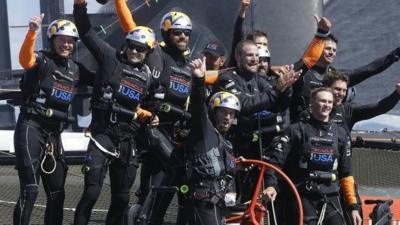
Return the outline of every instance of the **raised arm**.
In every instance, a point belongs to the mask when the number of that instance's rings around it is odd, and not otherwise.
[[[303,56],[302,60],[306,67],[309,69],[316,65],[316,64],[322,55],[325,46],[325,42],[323,38],[328,36],[330,33],[331,25],[332,27],[330,20],[325,17],[319,18],[318,16],[314,16],[315,19],[317,23],[317,32],[316,34],[309,45]]]
[[[358,106],[354,106],[352,111],[351,120],[351,126],[360,121],[369,119],[387,112],[396,106],[400,99],[400,83],[396,83],[396,90],[390,95],[382,99],[378,102],[376,103]]]
[[[27,34],[21,47],[19,54],[19,61],[22,67],[27,70],[32,69],[36,64],[36,56],[34,52],[34,49],[37,35],[41,26],[44,15],[44,14],[39,15],[41,16],[36,16],[30,19],[29,24],[29,29]]]
[[[124,32],[127,33],[134,29],[136,27],[136,23],[134,21],[131,13],[127,5],[125,0],[115,0],[115,5],[116,11],[119,21],[120,24]]]
[[[242,0],[241,2],[241,6],[239,14],[235,22],[233,35],[233,39],[232,41],[230,55],[228,61],[228,66],[231,67],[236,66],[236,64],[234,54],[236,45],[241,41],[244,37],[243,25],[246,13],[247,10],[251,2],[251,0]]]
[[[96,59],[99,64],[105,62],[109,62],[110,58],[114,58],[116,54],[116,50],[103,40],[93,31],[89,18],[87,14],[87,4],[85,0],[74,0],[74,10],[73,12],[75,21],[80,37],[82,41]]]
[[[205,82],[204,83],[205,75],[205,57],[203,57],[203,60],[199,59],[195,59],[190,62],[190,65],[193,78],[192,81],[191,104],[191,113],[192,117],[191,122],[193,127],[199,128],[207,124],[201,124],[207,117],[206,97]]]
[[[380,73],[385,70],[389,67],[394,63],[398,61],[400,57],[400,47],[391,52],[387,55],[383,57],[379,58],[364,66],[358,68],[354,70],[348,70],[344,71],[349,78],[350,79],[349,86],[353,86],[360,83],[365,80],[371,77]]]

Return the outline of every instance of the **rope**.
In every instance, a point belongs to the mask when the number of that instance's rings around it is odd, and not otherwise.
[[[46,146],[47,148],[45,154],[45,155],[42,160],[41,165],[41,170],[46,174],[51,174],[55,171],[57,164],[54,155],[54,145],[52,143],[48,143]],[[53,168],[49,171],[47,171],[44,167],[44,163],[49,155],[54,163],[54,164]]]
[[[325,201],[323,206],[322,207],[319,218],[317,224],[318,225],[322,225],[323,223],[324,217],[325,219],[325,214],[326,210],[327,202]]]
[[[103,146],[92,137],[91,133],[87,130],[85,130],[85,137],[89,137],[92,142],[93,140],[93,142],[99,150],[100,150],[104,153],[112,156],[116,158],[119,158],[119,152],[116,151],[112,152],[103,147]]]
[[[271,203],[272,215],[274,223],[274,225],[275,225],[279,224],[277,222],[276,212],[275,211],[274,200],[271,199]]]

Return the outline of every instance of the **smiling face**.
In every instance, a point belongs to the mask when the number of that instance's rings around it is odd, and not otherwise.
[[[129,40],[126,52],[126,55],[129,62],[133,64],[142,63],[144,60],[146,56],[146,55],[150,50],[148,47],[134,42]]]
[[[191,32],[190,30],[178,29],[172,29],[168,31],[169,43],[171,44],[181,51],[186,51],[188,47],[189,39]]]
[[[329,40],[325,40],[325,46],[322,55],[317,64],[319,65],[317,66],[325,67],[333,63],[334,60],[336,56],[337,46],[336,42],[332,41],[334,40],[327,39]]]
[[[315,95],[311,100],[311,108],[312,114],[314,117],[316,119],[323,122],[327,122],[329,119],[330,114],[332,110],[333,104],[333,96],[332,92],[328,91],[320,91],[315,94]]]
[[[334,99],[334,103],[335,105],[339,105],[342,104],[346,96],[347,92],[347,84],[345,81],[341,80],[336,80],[331,86],[332,92],[333,90]]]
[[[55,54],[63,58],[69,58],[73,51],[75,46],[75,42],[76,42],[74,37],[62,35],[55,35],[53,41],[53,47]]]
[[[258,69],[259,63],[259,54],[258,47],[254,44],[247,44],[243,45],[242,50],[237,56],[236,54],[236,59],[238,63],[238,67],[243,71],[248,72],[254,74],[256,74]]]

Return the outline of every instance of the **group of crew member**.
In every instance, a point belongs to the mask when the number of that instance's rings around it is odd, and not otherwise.
[[[92,210],[100,194],[106,172],[110,174],[111,200],[105,224],[123,224],[124,211],[128,208],[131,188],[135,180],[137,168],[141,166],[140,183],[134,218],[146,220],[144,224],[160,225],[175,191],[152,191],[153,187],[179,187],[177,224],[225,224],[223,208],[248,201],[251,197],[259,171],[257,167],[244,170],[237,169],[235,163],[237,157],[264,160],[283,169],[298,187],[304,210],[304,224],[346,225],[345,211],[349,211],[351,224],[361,225],[360,206],[355,182],[351,169],[352,154],[350,133],[355,123],[385,113],[394,107],[400,99],[400,83],[396,84],[394,92],[376,103],[359,106],[346,100],[348,88],[386,69],[400,58],[400,47],[389,54],[355,70],[337,70],[330,66],[335,58],[338,41],[331,33],[331,22],[326,18],[316,18],[317,31],[303,57],[293,65],[271,66],[267,34],[261,31],[243,32],[243,22],[251,0],[242,0],[240,12],[235,24],[231,53],[228,57],[222,43],[213,40],[204,47],[202,59],[189,59],[189,39],[194,28],[188,15],[182,12],[172,11],[164,15],[160,23],[162,42],[157,42],[154,30],[145,26],[137,26],[125,0],[115,0],[115,8],[126,40],[121,49],[115,49],[96,35],[87,16],[87,0],[74,0],[74,23],[64,19],[52,21],[47,30],[49,49],[34,52],[36,37],[41,27],[44,15],[33,17],[29,23],[29,29],[20,51],[20,63],[26,71],[20,83],[23,101],[14,136],[17,169],[20,182],[20,195],[14,211],[14,225],[29,224],[41,176],[47,199],[44,224],[49,225],[63,224],[64,186],[68,168],[64,160],[61,133],[74,119],[70,113],[71,104],[78,87],[85,85],[94,87],[91,99],[92,121],[85,134],[90,140],[83,163],[84,189],[75,211],[74,224],[88,224]],[[71,59],[79,37],[96,60],[98,67],[96,72],[89,71],[84,65]],[[274,173],[269,170],[266,174],[264,194],[269,201],[287,194]],[[283,224],[294,224],[289,215]],[[294,215],[296,210],[287,210]]]

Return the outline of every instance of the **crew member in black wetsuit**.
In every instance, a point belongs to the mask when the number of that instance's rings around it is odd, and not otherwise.
[[[251,0],[242,0],[241,3],[240,12],[239,10],[239,15],[236,20],[234,26],[233,38],[231,46],[231,53],[230,57],[228,61],[228,66],[232,67],[236,65],[236,63],[234,53],[233,49],[234,50],[239,42],[245,39],[252,40],[255,42],[258,47],[264,47],[268,48],[268,38],[267,33],[264,32],[259,30],[255,30],[250,33],[246,32],[245,27],[243,26],[246,15],[247,10],[251,3]]]
[[[329,71],[326,75],[323,82],[326,87],[330,87],[333,91],[334,95],[334,108],[331,115],[332,119],[338,124],[344,127],[349,134],[353,128],[354,124],[360,121],[369,119],[374,117],[385,113],[394,108],[400,99],[400,83],[397,83],[395,87],[395,91],[391,94],[377,102],[369,104],[361,105],[345,101],[349,80],[345,73],[338,71]]]
[[[47,197],[46,209],[44,219],[44,225],[61,225],[63,218],[63,207],[65,194],[64,187],[67,170],[67,166],[64,160],[64,153],[61,141],[61,133],[68,123],[74,121],[69,112],[70,106],[79,85],[92,85],[95,76],[71,59],[78,36],[78,32],[73,22],[63,19],[52,21],[47,30],[47,37],[50,45],[50,49],[35,53],[34,50],[37,32],[41,27],[43,15],[31,18],[29,25],[29,30],[20,51],[19,59],[22,66],[26,71],[20,83],[24,101],[22,105],[15,131],[14,140],[16,163],[20,184],[20,196],[14,210],[14,225],[28,225],[37,196],[40,176],[43,180],[43,184]]]
[[[156,129],[149,129],[147,137],[147,147],[148,153],[144,157],[142,165],[141,182],[142,181],[139,199],[139,203],[143,203],[147,197],[147,202],[152,197],[147,195],[149,186],[174,186],[178,185],[180,177],[184,177],[183,170],[184,166],[183,161],[183,142],[188,132],[187,124],[190,117],[190,113],[188,113],[189,98],[191,89],[191,74],[187,66],[188,62],[188,47],[192,26],[190,18],[185,13],[172,11],[164,15],[160,23],[161,33],[164,43],[156,46],[154,50],[149,56],[146,61],[151,70],[154,81],[152,86],[146,104],[142,106],[155,112],[160,117],[160,126]],[[151,211],[152,215],[148,215],[149,223],[157,225],[162,224],[163,217],[173,197],[174,193],[156,193],[156,203]],[[116,0],[117,10],[119,19],[124,31],[128,32],[134,26],[134,22],[125,1],[123,0]],[[178,212],[178,221],[183,221],[183,214]],[[179,197],[180,206],[183,198]],[[148,184],[150,180],[152,184]]]
[[[150,122],[150,126],[157,126],[158,118],[140,109],[139,106],[145,96],[146,96],[151,83],[151,72],[147,65],[143,63],[146,56],[156,46],[155,34],[150,28],[138,26],[126,35],[126,43],[122,51],[116,50],[103,40],[92,30],[87,11],[85,0],[74,0],[74,17],[83,42],[96,59],[99,66],[91,102],[93,119],[90,128],[90,140],[83,169],[85,176],[85,184],[83,193],[77,207],[74,219],[74,225],[88,224],[92,209],[97,200],[101,190],[105,174],[109,168],[111,187],[111,201],[106,220],[106,224],[120,224],[124,209],[128,206],[130,189],[135,179],[137,166],[136,155],[135,138],[141,123]]]
[[[349,79],[343,72],[337,71],[328,71],[324,80],[324,85],[332,89],[334,96],[334,107],[331,114],[332,120],[340,126],[345,128],[349,136],[354,125],[356,123],[360,121],[369,119],[387,112],[395,106],[400,99],[400,83],[397,83],[394,92],[388,96],[375,103],[363,105],[360,105],[344,101],[346,96]],[[359,198],[353,198],[343,195],[345,202],[352,202],[358,204],[351,204],[357,208],[355,209],[361,210],[360,206],[361,202]],[[352,214],[351,217],[353,224],[361,224],[362,219]],[[354,185],[353,183],[348,185]]]
[[[354,185],[348,185],[355,182],[351,174],[351,159],[350,138],[344,128],[338,125],[330,119],[330,114],[333,107],[333,94],[331,89],[323,87],[314,90],[311,94],[311,118],[291,125],[279,139],[274,142],[274,148],[269,157],[269,162],[277,165],[285,171],[297,187],[301,196],[304,213],[304,224],[308,225],[313,224],[336,225],[345,224],[342,208],[339,199],[339,186],[347,186],[342,189],[348,197],[355,198],[355,194]],[[276,196],[276,192],[274,186],[276,184],[273,173],[268,172],[272,177],[267,183],[266,195],[273,200]],[[294,224],[297,223],[290,218],[297,218],[290,209],[286,211],[291,213],[286,218],[286,224]],[[353,210],[355,215],[359,212],[357,210]],[[348,204],[356,204],[353,201]]]
[[[294,122],[298,120],[298,115],[309,106],[309,94],[312,89],[323,86],[322,82],[326,73],[332,70],[338,70],[331,66],[336,56],[336,53],[338,41],[335,37],[322,27],[320,25],[324,18],[318,24],[318,31],[317,35],[321,38],[317,41],[322,43],[324,47],[320,54],[319,60],[314,63],[304,63],[304,60],[301,60],[295,64],[295,68],[303,68],[303,73],[302,78],[297,81],[293,86],[293,97],[290,108],[291,117],[291,121]],[[385,56],[377,59],[366,65],[353,70],[342,70],[349,78],[349,86],[353,86],[369,78],[370,77],[380,73],[399,60],[400,54],[400,47]],[[330,22],[326,21],[329,25],[330,28]]]
[[[270,122],[261,119],[265,117],[259,116],[265,110],[276,112],[284,110],[288,106],[288,102],[290,98],[290,86],[299,76],[300,72],[296,73],[292,70],[279,78],[275,86],[270,85],[263,77],[257,74],[258,64],[258,49],[255,43],[250,40],[245,40],[240,42],[236,48],[235,54],[238,68],[233,71],[222,74],[217,81],[214,87],[214,91],[228,91],[238,96],[242,106],[241,112],[239,116],[237,129],[233,132],[235,136],[234,140],[235,152],[238,156],[242,156],[246,158],[259,159],[263,153],[259,150],[265,146],[259,146],[260,143],[258,138],[262,132],[261,128]],[[240,194],[245,196],[242,200],[244,201],[251,196],[252,185],[243,186],[244,190],[240,190]],[[256,140],[251,139],[255,136]]]
[[[235,159],[232,150],[232,145],[224,136],[231,126],[236,116],[240,110],[240,102],[236,96],[228,92],[217,92],[210,98],[209,107],[205,104],[207,99],[204,79],[205,67],[205,62],[198,59],[191,61],[193,77],[191,98],[192,104],[192,111],[191,130],[186,141],[185,148],[185,157],[187,180],[189,187],[189,205],[191,218],[189,224],[194,225],[220,225],[225,224],[221,211],[224,206],[231,206],[235,204],[236,195],[234,186]]]

